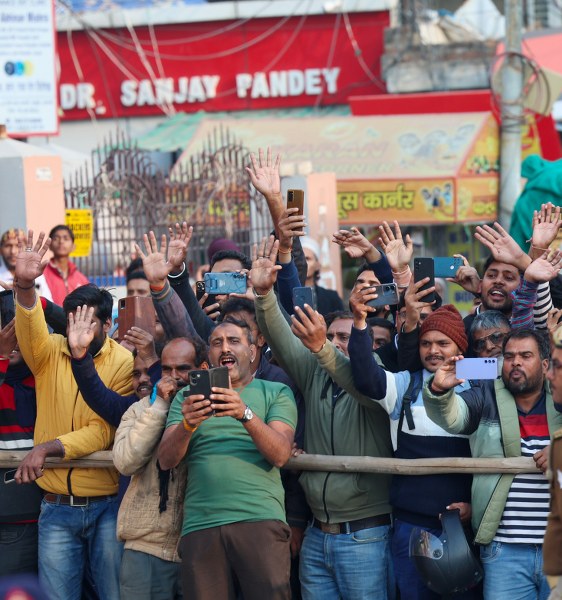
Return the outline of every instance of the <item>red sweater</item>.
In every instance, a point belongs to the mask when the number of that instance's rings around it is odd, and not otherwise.
[[[53,302],[61,306],[66,296],[77,288],[81,286],[89,283],[89,279],[79,271],[73,262],[69,261],[68,266],[68,274],[65,280],[62,273],[52,261],[48,263],[44,271],[44,276],[52,296]]]

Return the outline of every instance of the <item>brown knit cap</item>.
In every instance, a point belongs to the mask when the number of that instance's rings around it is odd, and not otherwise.
[[[436,330],[450,337],[457,345],[462,353],[466,352],[468,345],[468,341],[463,321],[461,315],[453,305],[449,304],[443,306],[436,310],[426,317],[421,326],[420,333],[420,338],[429,331]]]

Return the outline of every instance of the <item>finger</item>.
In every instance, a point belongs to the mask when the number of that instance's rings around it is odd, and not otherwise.
[[[156,238],[156,237],[153,231],[149,231],[148,235],[148,239],[150,244],[151,252],[154,253],[158,252],[158,244]]]
[[[148,234],[143,234],[143,242],[145,247],[146,253],[147,256],[152,254],[152,249],[149,241],[149,237]]]
[[[395,238],[401,240],[402,240],[402,235],[401,230],[399,226],[398,221],[395,220],[394,222]]]
[[[502,227],[500,223],[496,222],[494,224],[495,229],[499,232],[502,237],[510,237],[507,231]]]
[[[258,252],[258,244],[256,243],[254,243],[252,247],[252,254],[251,252],[252,263],[253,263],[257,260]]]
[[[161,237],[161,245],[160,252],[165,256],[166,256],[167,248],[167,238],[165,234],[162,234]]]
[[[278,171],[280,167],[281,158],[281,154],[277,154],[274,165],[274,169]]]
[[[137,243],[134,243],[134,247],[136,252],[141,258],[142,259],[146,258],[146,256]]]
[[[250,156],[251,166],[252,164],[253,173],[248,167],[247,170],[252,174],[257,170],[258,166],[258,165],[255,154],[251,152]]]
[[[539,221],[537,209],[533,211],[532,224],[532,229],[534,229],[537,225]]]
[[[271,167],[271,159],[272,161],[271,154],[271,149],[268,145],[267,152],[266,165],[269,167]]]
[[[259,158],[259,165],[260,167],[264,167],[265,166],[264,153],[262,148],[259,148],[258,152]]]

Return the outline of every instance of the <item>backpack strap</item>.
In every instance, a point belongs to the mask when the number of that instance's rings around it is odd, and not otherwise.
[[[405,416],[409,430],[415,429],[415,426],[411,409],[412,402],[415,402],[420,391],[423,383],[421,371],[417,371],[411,374],[409,385],[403,397],[398,427],[398,432],[402,431],[402,425]]]

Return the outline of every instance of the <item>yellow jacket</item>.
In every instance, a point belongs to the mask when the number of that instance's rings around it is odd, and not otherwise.
[[[66,460],[75,459],[94,452],[108,449],[113,441],[115,429],[88,407],[79,391],[71,369],[71,356],[66,337],[56,334],[49,334],[40,302],[36,302],[30,310],[16,303],[16,335],[23,358],[35,376],[37,403],[37,416],[34,435],[35,445],[58,438],[64,446]],[[50,493],[89,496],[111,495],[117,493],[118,474],[114,468],[70,468],[66,469],[46,469],[44,475],[37,480],[38,485]],[[132,394],[132,381],[133,359],[132,354],[113,340],[107,337],[101,349],[94,358],[95,367],[101,379],[107,387],[121,395]]]

